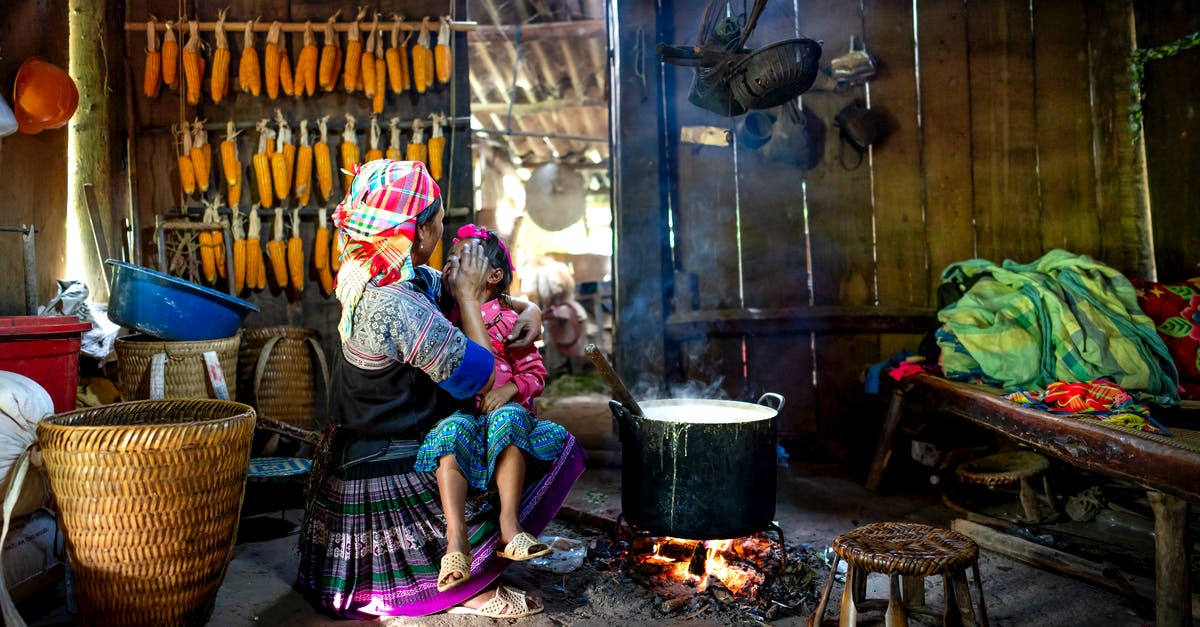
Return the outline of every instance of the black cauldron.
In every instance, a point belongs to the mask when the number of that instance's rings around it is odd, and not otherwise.
[[[737,538],[768,529],[774,519],[776,498],[777,435],[775,418],[785,403],[782,396],[768,392],[756,404],[734,401],[679,399],[640,402],[643,416],[635,416],[617,400],[609,403],[618,425],[623,450],[622,505],[624,516],[633,528],[653,535],[700,540]],[[763,402],[769,399],[778,402],[774,409]]]

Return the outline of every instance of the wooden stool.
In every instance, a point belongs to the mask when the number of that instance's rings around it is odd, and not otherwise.
[[[881,573],[890,577],[890,588],[884,620],[886,627],[908,626],[908,613],[936,618],[940,613],[925,605],[924,577],[942,575],[946,607],[941,614],[943,625],[988,627],[978,564],[978,548],[974,541],[961,533],[917,523],[889,522],[869,524],[837,537],[832,547],[835,554],[830,573],[811,624],[820,627],[840,557],[848,563],[845,586],[841,601],[839,625],[845,627],[857,624],[859,613],[884,606],[883,600],[866,600],[866,580],[869,573]],[[976,587],[979,591],[978,619],[973,610],[966,575],[967,567],[972,567]]]
[[[1035,452],[1023,450],[1016,450],[985,456],[962,464],[956,468],[956,476],[961,483],[981,485],[991,489],[1001,486],[1019,485],[1019,499],[1024,515],[1024,522],[1037,523],[1043,520],[1038,503],[1039,496],[1030,483],[1031,478],[1041,474],[1046,500],[1053,511],[1054,501],[1045,472],[1050,467],[1047,458]]]

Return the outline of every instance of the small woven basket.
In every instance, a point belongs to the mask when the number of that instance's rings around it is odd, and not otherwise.
[[[167,358],[163,374],[163,398],[218,398],[204,359],[204,352],[215,351],[228,389],[228,399],[235,399],[237,391],[235,377],[241,333],[234,336],[212,340],[194,341],[163,341],[156,338],[139,334],[115,340],[115,349],[117,354],[118,388],[124,401],[151,399],[153,373],[152,362],[156,354],[165,353]]]
[[[244,328],[237,361],[237,376],[240,401],[254,406],[261,417],[311,430],[317,426],[317,388],[328,383],[327,366],[318,331],[310,328],[287,326]]]
[[[255,421],[254,409],[236,402],[202,399],[125,402],[61,414],[42,421],[37,428],[39,446],[57,505],[71,563],[73,585],[80,610],[81,625],[202,625],[207,621],[233,551],[245,488]]]

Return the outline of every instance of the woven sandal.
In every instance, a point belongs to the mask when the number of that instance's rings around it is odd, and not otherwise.
[[[452,552],[442,556],[437,588],[439,592],[445,592],[471,579],[469,555],[461,552]],[[462,576],[456,579],[450,576],[457,574]]]
[[[503,550],[497,552],[497,556],[515,561],[525,561],[550,554],[554,551],[550,546],[542,542],[527,532],[520,532],[509,542]]]
[[[525,591],[505,586],[499,586],[492,598],[478,608],[470,608],[463,606],[452,607],[446,613],[451,614],[463,614],[481,616],[497,619],[505,619],[520,618],[537,614],[543,612],[543,606],[530,606]]]

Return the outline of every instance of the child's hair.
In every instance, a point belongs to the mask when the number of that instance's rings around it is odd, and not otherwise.
[[[513,279],[513,267],[507,248],[496,233],[468,223],[459,229],[455,241],[462,239],[477,239],[482,242],[484,249],[484,254],[490,268],[496,268],[502,270],[503,274],[500,280],[494,288],[491,298],[498,298],[507,295]]]

